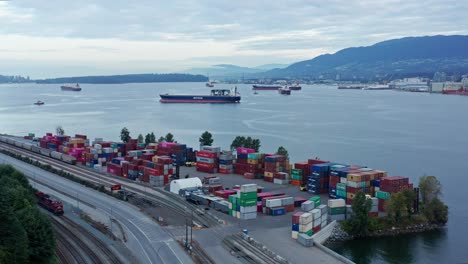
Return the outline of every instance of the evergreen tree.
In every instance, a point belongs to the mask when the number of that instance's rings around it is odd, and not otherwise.
[[[149,138],[150,139],[150,143],[156,143],[156,137],[154,133],[152,131]]]
[[[151,143],[151,137],[149,133],[147,134],[146,134],[144,142],[147,144]]]
[[[121,130],[121,132],[120,137],[123,142],[127,143],[131,139],[129,130],[125,127]]]
[[[60,126],[60,125],[56,127],[56,135],[65,135],[65,132],[62,126]]]
[[[201,137],[199,139],[200,145],[203,146],[212,146],[212,144],[214,140],[212,138],[212,134],[210,132],[206,131],[201,135]]]
[[[368,213],[369,213],[372,207],[372,203],[370,199],[366,199],[365,194],[361,191],[356,194],[356,196],[353,201],[352,206],[353,214],[351,218],[347,220],[343,221],[343,227],[345,231],[353,235],[358,236],[364,236],[368,233],[369,223]]]
[[[169,132],[165,137],[165,141],[168,142],[174,142],[174,136]]]
[[[144,138],[142,134],[139,134],[138,137],[138,143],[144,143]]]
[[[236,149],[240,147],[244,147],[245,137],[241,136],[236,136],[232,143],[231,144],[231,149]]]
[[[8,204],[5,198],[4,192],[3,191],[7,188],[0,188],[0,263],[29,263],[28,258],[28,243],[27,234],[25,230],[16,216],[12,209]]]
[[[166,139],[162,136],[158,139],[158,143],[164,142],[165,140]]]
[[[276,154],[285,156],[288,160],[289,159],[289,155],[287,150],[282,146],[280,146],[277,151]]]

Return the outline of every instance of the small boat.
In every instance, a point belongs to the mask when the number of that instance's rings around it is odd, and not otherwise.
[[[38,101],[33,104],[35,105],[42,105],[46,104],[42,101],[38,100]]]
[[[208,87],[214,87],[214,83],[212,82],[207,82],[206,85]]]
[[[222,89],[212,89],[210,95],[170,95],[168,94],[160,95],[160,102],[163,103],[239,103],[241,99],[240,95],[237,91],[237,87],[235,87],[234,90]]]
[[[257,95],[259,93],[256,91],[254,91],[254,94]]]
[[[279,93],[283,95],[291,95],[291,89],[287,86],[283,86],[285,87],[282,87],[279,89],[278,90]]]
[[[78,83],[75,85],[63,85],[61,86],[61,90],[66,91],[80,91],[82,90]]]

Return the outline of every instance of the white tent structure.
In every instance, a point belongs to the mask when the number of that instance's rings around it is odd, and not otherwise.
[[[171,181],[170,186],[170,192],[172,192],[178,194],[180,189],[198,187],[202,187],[202,183],[200,179],[196,177],[192,178],[182,179],[179,179]]]

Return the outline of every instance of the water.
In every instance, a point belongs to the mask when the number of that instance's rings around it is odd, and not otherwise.
[[[360,263],[459,263],[468,261],[467,241],[468,212],[466,188],[468,184],[468,125],[465,120],[468,109],[468,97],[436,95],[387,91],[346,91],[327,86],[310,86],[289,96],[282,96],[274,91],[262,91],[255,96],[248,85],[238,85],[243,103],[222,105],[206,104],[160,104],[157,97],[158,93],[209,93],[203,83],[160,83],[153,84],[91,85],[83,84],[82,92],[62,92],[58,85],[14,84],[0,85],[0,133],[22,135],[31,132],[42,135],[46,132],[53,132],[56,125],[62,125],[68,134],[81,133],[110,140],[118,140],[121,128],[125,126],[130,130],[133,137],[153,131],[158,137],[171,131],[177,140],[196,148],[200,134],[206,130],[213,132],[215,144],[227,148],[237,134],[261,138],[263,152],[273,152],[281,145],[287,148],[293,161],[299,161],[318,156],[323,159],[367,166],[388,171],[390,175],[408,176],[414,183],[421,176],[425,174],[438,176],[444,188],[443,200],[449,205],[449,223],[445,230],[416,235],[357,241],[336,245],[334,249]],[[42,106],[32,105],[37,99],[47,103]],[[220,84],[216,88],[229,88],[232,86]]]

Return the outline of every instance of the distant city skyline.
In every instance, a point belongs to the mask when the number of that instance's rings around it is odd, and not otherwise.
[[[293,0],[289,1],[179,1],[141,1],[133,2],[118,0],[93,1],[89,0],[75,1],[43,1],[23,0],[19,1],[0,1],[0,75],[22,75],[37,79],[70,76],[181,72],[193,68],[207,67],[217,64],[231,64],[248,67],[274,63],[287,64],[309,59],[325,53],[333,53],[346,47],[367,46],[385,40],[410,36],[439,35],[468,35],[468,22],[463,18],[468,7],[468,1],[417,0],[347,1],[340,0],[320,1]]]

